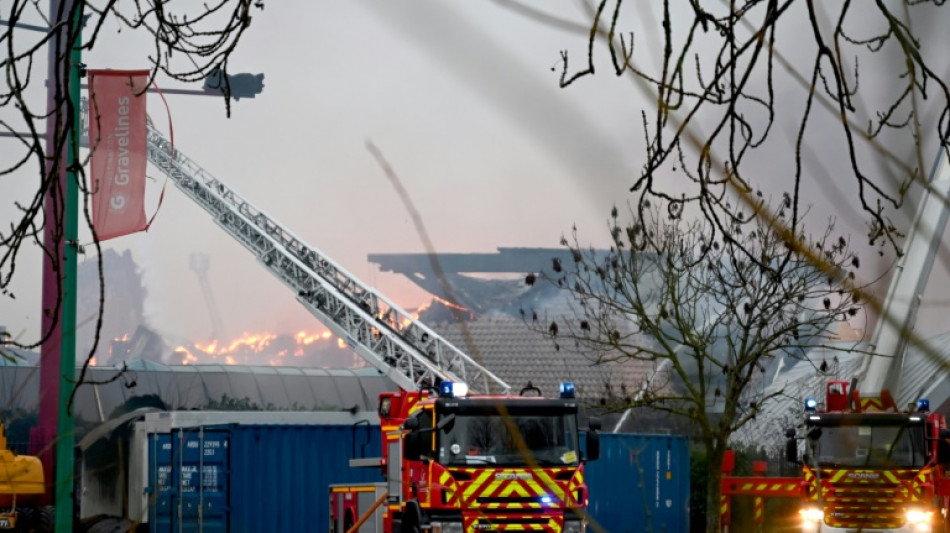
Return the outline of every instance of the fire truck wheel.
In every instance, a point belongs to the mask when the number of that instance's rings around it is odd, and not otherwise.
[[[422,521],[422,515],[417,501],[410,501],[406,503],[406,508],[401,521],[399,533],[420,533],[420,525]]]

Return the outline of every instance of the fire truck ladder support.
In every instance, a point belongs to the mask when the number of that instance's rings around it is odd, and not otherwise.
[[[147,128],[147,159],[169,177],[179,189],[212,215],[217,224],[255,255],[266,268],[294,291],[299,302],[335,334],[346,341],[358,354],[405,390],[410,391],[437,385],[440,380],[460,381],[468,384],[470,389],[478,393],[510,393],[510,386],[408,313],[356,278],[320,251],[308,245],[265,213],[257,209],[178,150],[149,122]],[[88,124],[88,111],[83,116],[84,126]]]

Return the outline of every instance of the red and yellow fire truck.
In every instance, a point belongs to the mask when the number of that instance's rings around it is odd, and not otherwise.
[[[831,381],[826,386],[824,407],[814,399],[806,400],[804,422],[805,453],[802,458],[802,517],[804,530],[810,532],[846,531],[915,532],[950,531],[948,516],[950,485],[947,470],[950,453],[947,442],[948,433],[943,417],[931,412],[928,399],[918,399],[914,409],[900,410],[893,399],[899,396],[904,360],[927,284],[950,214],[943,197],[950,188],[950,164],[940,149],[930,175],[930,183],[921,200],[908,236],[906,249],[893,273],[877,324],[861,368],[856,375],[861,379],[860,390],[856,382]],[[797,459],[797,447],[791,430],[786,452],[790,459]]]
[[[583,533],[587,528],[586,511],[588,499],[583,463],[599,457],[599,424],[592,420],[586,439],[586,457],[582,456],[578,428],[578,407],[572,383],[562,383],[558,399],[525,394],[541,392],[529,385],[517,396],[467,396],[464,384],[443,381],[436,396],[424,391],[382,393],[379,404],[384,456],[381,461],[386,475],[386,489],[371,508],[361,508],[354,494],[371,489],[366,485],[331,486],[331,530],[341,533],[355,530],[371,519],[383,533],[472,533],[480,531],[540,531],[556,533]]]
[[[856,531],[929,533],[950,530],[947,514],[950,503],[950,479],[947,475],[950,447],[947,440],[950,434],[941,415],[931,412],[927,399],[918,400],[915,410],[900,411],[886,389],[878,398],[862,398],[853,385],[843,381],[832,381],[827,384],[824,405],[811,398],[805,400],[804,429],[805,453],[800,458],[794,430],[789,431],[786,451],[787,459],[801,462],[803,471],[801,485],[802,506],[800,511],[803,532],[851,532]]]

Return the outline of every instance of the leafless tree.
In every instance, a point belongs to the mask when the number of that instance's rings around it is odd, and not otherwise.
[[[793,228],[802,220],[802,186],[815,162],[827,158],[846,160],[855,192],[853,199],[867,215],[869,241],[876,246],[890,245],[900,254],[901,229],[893,220],[911,183],[925,177],[931,157],[922,155],[922,138],[936,138],[944,151],[950,146],[950,89],[923,48],[928,44],[915,33],[910,20],[933,18],[943,0],[815,2],[811,0],[726,0],[711,2],[663,0],[663,4],[599,0],[592,6],[586,53],[579,61],[566,50],[561,52],[561,87],[567,87],[595,73],[601,55],[616,75],[630,77],[654,105],[642,113],[646,150],[643,167],[630,188],[639,204],[658,198],[695,203],[720,234],[737,221],[726,204],[732,198],[754,205],[753,173],[748,164],[754,153],[774,154],[775,144],[767,141],[786,124],[796,129],[793,143],[794,163],[774,172],[792,197],[787,222]],[[653,8],[662,9],[657,39],[643,46],[644,36],[625,30],[624,23]],[[686,192],[670,192],[670,174],[677,171],[691,185]],[[802,100],[779,100],[784,85],[804,88]],[[837,124],[832,130],[815,125],[822,112],[829,111]],[[897,144],[911,147],[912,155],[896,154],[889,147]],[[813,160],[807,156],[813,146],[821,146]],[[655,73],[642,66],[651,60],[657,67]],[[881,159],[897,171],[876,166]],[[933,125],[933,132],[922,130],[925,124]],[[784,36],[784,47],[776,44]]]
[[[573,264],[554,263],[548,273],[527,276],[533,283],[550,282],[567,291],[570,312],[552,317],[548,310],[536,310],[541,318],[533,326],[551,337],[558,346],[568,343],[589,354],[595,364],[634,360],[654,363],[662,378],[648,382],[615,384],[606,400],[606,408],[616,411],[645,406],[688,419],[695,428],[711,466],[707,486],[707,510],[719,510],[720,465],[731,434],[755,417],[774,396],[755,392],[750,385],[762,375],[773,357],[802,357],[811,347],[829,344],[840,324],[863,318],[860,302],[848,288],[860,263],[845,237],[836,234],[832,220],[819,238],[807,237],[798,223],[794,236],[800,245],[791,247],[751,210],[732,208],[728,216],[734,221],[723,229],[701,217],[683,217],[683,203],[645,200],[632,209],[627,223],[614,208],[609,224],[612,245],[609,251],[588,249],[580,244],[576,230],[570,240],[561,240],[573,255]],[[831,270],[817,269],[797,248],[817,248]],[[793,214],[788,195],[775,210],[783,220]],[[706,531],[718,531],[718,512],[709,512]],[[754,207],[765,210],[765,202],[760,199]]]
[[[76,103],[70,97],[71,48],[79,48],[83,53],[95,49],[107,28],[118,28],[118,32],[152,35],[152,52],[140,58],[151,67],[151,75],[183,82],[196,82],[211,77],[217,79],[224,96],[226,114],[230,115],[229,62],[241,38],[250,25],[253,13],[263,9],[263,0],[219,0],[183,4],[160,0],[135,0],[131,2],[68,0],[10,0],[3,3],[0,14],[5,26],[0,27],[0,46],[5,52],[0,63],[3,73],[0,89],[0,133],[4,156],[0,164],[0,190],[4,189],[3,180],[15,179],[33,171],[39,176],[35,193],[26,203],[4,198],[15,213],[9,227],[0,228],[0,299],[16,298],[10,290],[22,251],[37,246],[48,260],[60,265],[63,256],[65,193],[60,176],[68,170],[74,172],[80,190],[83,219],[92,232],[97,252],[100,246],[92,224],[88,189],[82,167],[65,169],[67,163],[57,155],[69,150],[79,154],[79,138],[74,120]],[[61,314],[61,301],[57,301],[54,309],[45,309],[55,324],[41,332],[40,339],[2,339],[9,345],[30,349],[40,345],[50,336]],[[38,107],[34,95],[48,86],[54,97]],[[103,293],[101,254],[97,254],[100,259],[100,311],[97,323],[101,326]],[[44,232],[48,229],[58,246],[46,246]],[[44,131],[54,131],[50,144],[44,141]],[[97,325],[96,340],[87,358],[95,353],[99,329]],[[37,67],[46,64],[50,57],[48,73]]]

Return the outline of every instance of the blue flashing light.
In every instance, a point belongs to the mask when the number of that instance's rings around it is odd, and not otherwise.
[[[441,381],[440,386],[439,393],[441,397],[445,397],[449,398],[453,397],[453,382],[449,381]]]
[[[544,504],[549,505],[553,503],[553,501],[552,497],[548,495],[545,495],[540,498],[541,503]]]
[[[930,404],[929,399],[925,398],[917,400],[917,412],[930,412]]]
[[[561,382],[559,388],[559,394],[561,398],[575,398],[575,385],[571,382]]]
[[[806,412],[807,411],[816,411],[817,407],[817,400],[813,398],[806,398],[804,404]]]

